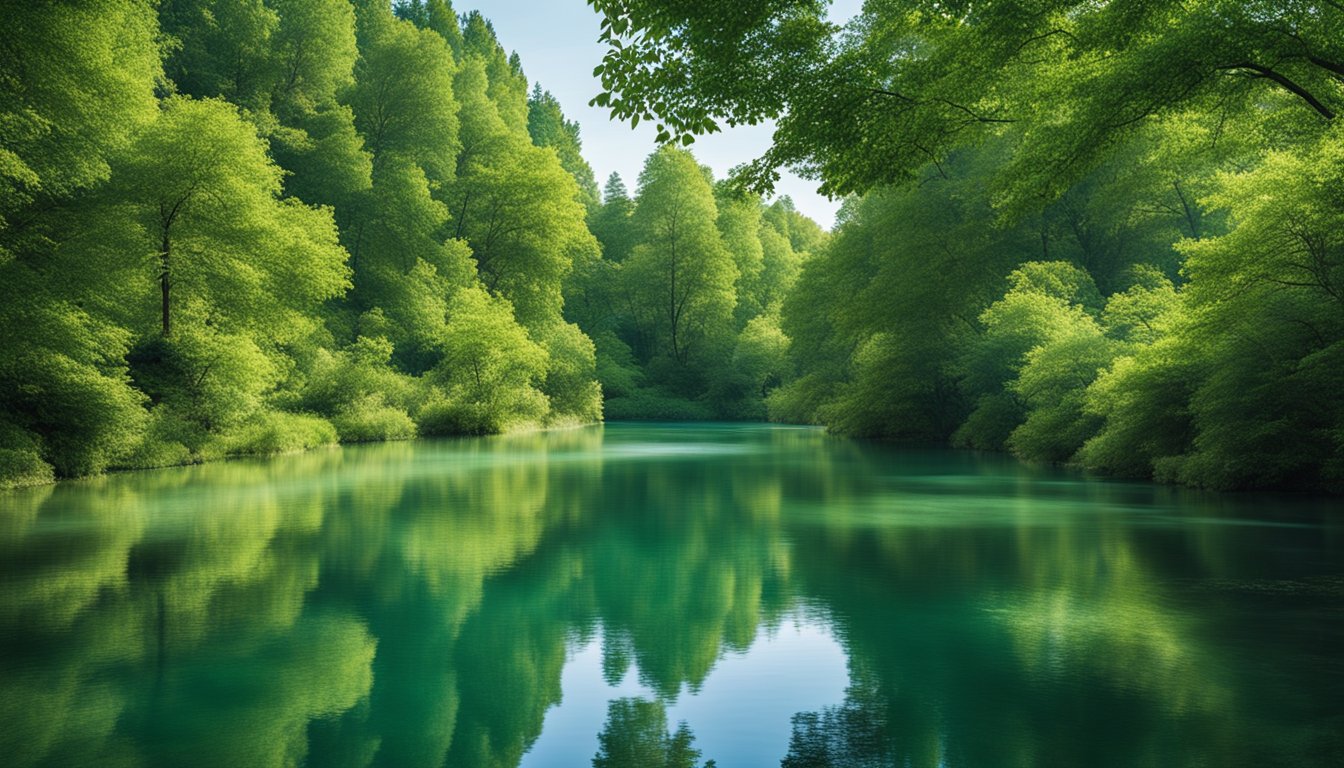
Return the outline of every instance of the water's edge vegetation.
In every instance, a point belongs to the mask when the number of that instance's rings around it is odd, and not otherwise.
[[[1110,474],[1220,488],[1344,489],[1344,142],[1332,115],[1344,92],[1338,77],[1306,77],[1332,62],[1344,11],[1295,5],[1238,15],[1217,1],[1118,16],[1070,2],[1027,23],[1015,7],[987,2],[963,19],[871,8],[851,35],[820,21],[824,3],[788,0],[742,15],[743,2],[690,9],[661,0],[595,0],[614,50],[604,62],[602,103],[621,117],[666,120],[665,145],[650,155],[633,194],[615,174],[600,191],[577,130],[478,11],[459,15],[447,0],[73,0],[6,10],[0,128],[0,489],[102,473],[418,436],[484,434],[613,420],[776,420],[824,425],[841,434],[994,450]],[[720,181],[681,146],[720,120],[784,116],[770,157]],[[769,181],[770,163],[799,166],[848,199],[834,232],[738,183]],[[1211,38],[1226,47],[1191,65],[1212,71],[1173,92],[1144,90],[1173,67],[1171,50],[1204,50]],[[711,55],[713,50],[749,51],[750,72]],[[681,56],[689,69],[669,84],[658,65]],[[1272,77],[1244,63],[1273,60],[1292,74]],[[1278,37],[1288,27],[1309,57]],[[622,68],[636,54],[652,65]]]

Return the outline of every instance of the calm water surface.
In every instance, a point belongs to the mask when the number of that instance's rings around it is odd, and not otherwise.
[[[1344,764],[1344,516],[1337,504],[1279,497],[1223,497],[1144,485],[1099,482],[994,457],[857,444],[798,427],[612,425],[504,438],[383,445],[136,474],[0,495],[0,764],[8,766],[590,766],[689,765],[675,754],[736,766],[1335,766]]]

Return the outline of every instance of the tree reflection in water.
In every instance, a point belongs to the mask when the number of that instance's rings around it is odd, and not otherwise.
[[[609,703],[606,725],[598,737],[599,749],[592,762],[594,768],[697,768],[701,752],[694,747],[694,736],[685,722],[680,722],[674,733],[669,733],[665,707],[660,701],[637,698],[620,698]],[[713,768],[715,761],[709,760],[703,768]]]
[[[649,697],[611,701],[593,761],[599,765],[701,765],[689,722],[669,730],[666,707],[702,686],[726,652],[753,659],[753,647],[789,614],[823,626],[849,656],[849,689],[843,704],[794,716],[790,741],[762,747],[714,744],[712,756],[726,765],[780,763],[785,768],[899,765],[1323,764],[1344,747],[1337,650],[1344,640],[1339,513],[1300,501],[1223,499],[1135,485],[1101,484],[972,454],[921,453],[834,440],[815,430],[732,426],[618,426],[503,438],[395,444],[104,478],[0,496],[0,752],[6,765],[518,766],[559,701],[568,652],[602,639],[601,676],[615,686],[632,670]],[[751,707],[726,700],[716,706],[749,717]]]

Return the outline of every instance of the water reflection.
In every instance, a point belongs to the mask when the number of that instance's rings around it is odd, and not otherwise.
[[[1135,485],[1097,483],[985,456],[865,446],[794,428],[614,426],[503,438],[394,444],[120,476],[0,495],[0,752],[11,765],[159,765],[508,766],[545,763],[543,728],[562,706],[599,706],[586,751],[600,765],[735,765],[832,766],[1128,765],[1139,764],[1284,765],[1328,763],[1343,750],[1344,527],[1332,505],[1274,498],[1230,499]],[[693,722],[671,725],[669,707],[696,698],[705,728],[763,710],[740,686],[708,690],[706,681],[727,656],[756,675],[785,678],[773,691],[798,701],[790,736],[768,745],[745,739],[699,754]],[[788,617],[823,629],[849,656],[844,699],[816,709],[816,680],[768,664],[772,632]],[[642,694],[592,702],[561,684],[573,653],[596,644],[606,685],[637,679]]]
[[[697,768],[700,751],[694,747],[695,738],[685,722],[679,723],[674,733],[668,733],[666,709],[660,701],[637,698],[620,698],[609,703],[606,725],[598,736],[599,748],[592,760],[593,768]],[[705,768],[710,768],[716,764],[710,759]]]

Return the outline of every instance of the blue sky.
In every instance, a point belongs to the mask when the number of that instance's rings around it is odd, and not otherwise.
[[[601,88],[592,72],[606,50],[596,42],[601,20],[583,0],[457,0],[453,6],[459,13],[477,9],[493,22],[503,47],[520,54],[529,82],[539,83],[558,98],[568,118],[581,124],[584,153],[602,185],[610,173],[619,172],[632,192],[644,160],[655,147],[656,128],[646,123],[633,130],[627,124],[610,120],[605,109],[589,107],[588,102]],[[699,160],[713,168],[717,177],[723,177],[731,167],[758,157],[770,145],[770,126],[743,126],[697,140],[692,148]],[[799,210],[829,229],[840,201],[829,201],[815,192],[816,183],[800,179],[786,171],[776,192],[792,196]],[[846,19],[858,12],[862,0],[834,0],[831,13],[833,19]]]

